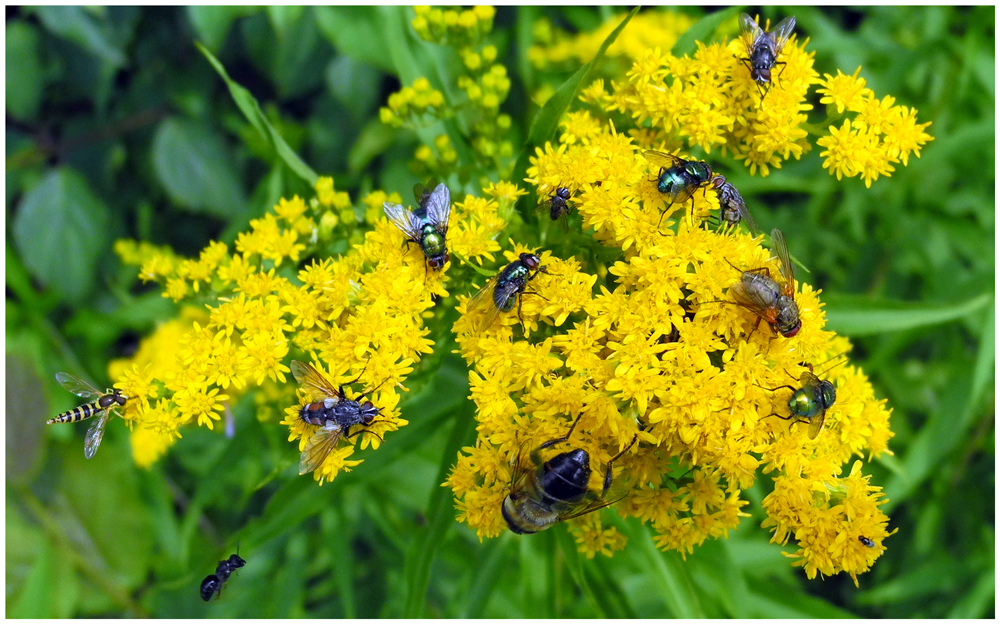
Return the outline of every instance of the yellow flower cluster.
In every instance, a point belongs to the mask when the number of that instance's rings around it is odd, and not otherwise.
[[[357,383],[368,389],[379,388],[371,399],[381,412],[361,438],[361,446],[378,447],[385,434],[408,423],[398,415],[398,390],[421,356],[432,349],[423,320],[433,307],[433,295],[447,296],[445,272],[428,271],[418,246],[402,244],[402,234],[383,217],[346,254],[336,259],[328,257],[316,221],[324,222],[330,210],[340,210],[338,238],[359,232],[349,196],[333,189],[332,178],[319,178],[315,200],[284,199],[237,237],[233,253],[222,243],[211,243],[196,261],[177,258],[161,250],[125,242],[116,245],[125,260],[142,266],[142,276],[163,283],[169,296],[179,301],[196,297],[208,310],[188,306],[180,319],[165,324],[144,341],[133,358],[112,364],[112,373],[124,395],[130,398],[123,410],[123,416],[140,424],[132,440],[136,463],[146,467],[163,454],[180,434],[180,427],[193,423],[211,428],[250,385],[265,388],[257,396],[293,403],[281,406],[292,440],[300,440],[300,451],[316,428],[299,418],[300,405],[286,388],[295,388],[287,363],[292,358],[329,363],[328,382],[340,385],[361,375]],[[470,197],[456,205],[451,221],[452,248],[471,259],[491,258],[498,245],[492,240],[507,223],[497,216],[498,203]],[[360,462],[350,460],[354,444],[340,444],[313,473],[321,484]],[[374,203],[398,198],[377,190],[361,202],[371,207]],[[311,259],[296,273],[295,266],[306,256]]]
[[[432,9],[428,6],[414,6],[416,16],[412,21],[412,26],[417,34],[426,41],[443,45],[451,45],[458,48],[470,47],[476,44],[492,30],[496,9],[491,6],[477,6],[469,10]]]
[[[574,36],[554,27],[548,19],[540,19],[534,26],[534,39],[536,43],[528,51],[528,58],[535,68],[540,70],[560,67],[564,65],[576,67],[593,59],[603,42],[622,21],[623,14],[617,14],[605,20],[603,24],[591,32],[582,32]],[[685,14],[671,11],[642,11],[629,22],[627,37],[620,37],[605,51],[608,57],[622,56],[632,61],[656,46],[665,49],[671,49],[678,39],[695,22],[694,18]]]
[[[443,114],[445,102],[442,92],[434,89],[426,78],[420,77],[415,80],[412,86],[408,86],[390,95],[388,99],[388,107],[380,108],[380,119],[383,123],[395,127],[401,127],[408,122],[412,125],[420,125],[425,115],[431,118],[435,118]]]
[[[819,139],[816,144],[826,149],[819,155],[825,158],[823,166],[839,178],[861,176],[867,188],[881,175],[888,175],[894,170],[892,164],[901,162],[907,166],[910,153],[919,156],[921,147],[934,138],[924,132],[931,122],[920,124],[916,123],[916,110],[905,106],[893,106],[895,99],[888,95],[881,100],[875,98],[873,91],[865,87],[866,81],[859,77],[860,67],[849,77],[839,71],[836,77],[826,74],[818,91],[824,96],[819,100],[842,115],[846,111],[856,114],[851,118],[845,119],[841,127],[829,126],[830,135]]]
[[[716,193],[704,184],[683,202],[668,203],[656,187],[661,169],[644,156],[643,147],[667,148],[656,129],[620,135],[612,125],[582,111],[567,115],[559,143],[537,150],[526,178],[543,198],[561,186],[570,189],[573,206],[597,240],[620,251],[607,271],[609,283],[581,270],[580,262],[513,244],[507,261],[534,250],[546,271],[535,274],[514,308],[489,327],[482,327],[482,311],[463,302],[454,328],[461,353],[470,365],[471,396],[477,405],[479,441],[461,452],[447,483],[455,493],[460,518],[484,537],[497,535],[508,527],[500,508],[511,491],[513,473],[535,469],[528,452],[566,435],[575,419],[580,421],[569,440],[541,451],[543,462],[569,449],[585,449],[591,461],[590,491],[601,492],[607,462],[619,452],[609,502],[623,496],[618,513],[650,522],[658,546],[687,554],[708,538],[723,536],[738,526],[747,502],[741,493],[755,485],[759,472],[773,475],[775,491],[764,506],[777,543],[795,535],[800,550],[793,554],[810,575],[865,572],[881,552],[887,518],[879,510],[881,492],[869,485],[857,462],[848,477],[837,479],[853,456],[887,454],[889,412],[861,371],[839,358],[851,345],[823,328],[826,320],[816,291],[804,283],[793,290],[802,329],[787,339],[734,300],[731,290],[747,270],[785,281],[778,261],[751,236],[728,227],[717,232],[704,226],[720,207]],[[630,79],[655,75],[667,64],[678,69],[691,62],[664,58],[656,51],[640,57],[629,76],[633,91],[619,90],[607,99],[625,113],[663,125],[670,114],[651,80]],[[812,365],[818,378],[833,383],[838,394],[817,437],[789,411],[789,398],[804,385]],[[602,527],[598,513],[569,521],[579,546],[589,556],[621,549],[625,539],[612,527]],[[790,43],[789,66],[765,102],[780,110],[792,89],[803,91],[811,81],[811,57]],[[759,145],[753,132],[777,125],[770,112],[744,113],[741,145]],[[675,101],[693,103],[684,92],[698,87],[695,70]],[[760,98],[748,75],[741,88]],[[828,492],[818,500],[798,492]],[[712,52],[702,46],[699,59]]]

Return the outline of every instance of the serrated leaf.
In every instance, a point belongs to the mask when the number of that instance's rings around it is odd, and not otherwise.
[[[39,53],[39,36],[35,27],[23,21],[8,21],[6,28],[6,72],[5,76],[6,92],[6,111],[10,116],[20,120],[31,121],[36,120],[45,80]]]
[[[258,102],[246,89],[231,79],[223,66],[207,48],[199,43],[195,43],[198,48],[223,79],[226,83],[235,102],[251,125],[270,143],[279,157],[291,170],[308,183],[313,188],[318,178],[316,173],[300,159],[268,121],[262,111]]]
[[[34,277],[66,298],[77,301],[90,292],[94,282],[96,264],[101,255],[107,252],[108,243],[106,230],[110,218],[108,208],[90,189],[84,176],[69,168],[63,167],[54,170],[37,186],[24,195],[13,218],[14,241],[25,266]]]
[[[829,295],[824,297],[827,320],[827,329],[849,336],[862,336],[910,329],[943,323],[964,317],[984,308],[991,300],[992,294],[983,294],[972,299],[954,304],[942,304],[914,303],[884,300],[873,300],[869,298],[844,295]]]
[[[156,174],[173,201],[182,207],[195,212],[204,212],[228,219],[242,212],[245,205],[245,199],[237,176],[231,165],[232,159],[219,137],[210,128],[195,122],[173,118],[162,121],[153,137],[152,156]]]

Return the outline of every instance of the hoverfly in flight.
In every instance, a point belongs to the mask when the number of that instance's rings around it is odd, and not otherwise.
[[[68,373],[60,372],[56,374],[57,381],[67,390],[76,395],[87,399],[96,398],[94,402],[82,405],[62,413],[46,422],[49,425],[59,423],[75,422],[98,416],[97,420],[91,425],[86,434],[84,451],[85,457],[89,459],[94,456],[103,439],[107,423],[113,413],[117,413],[118,409],[126,404],[129,397],[124,397],[118,389],[109,389],[102,392],[87,382]]]

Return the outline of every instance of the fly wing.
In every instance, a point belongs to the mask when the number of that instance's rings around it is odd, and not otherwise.
[[[401,205],[393,202],[384,202],[382,207],[387,218],[411,240],[419,242],[422,236],[421,231],[423,225],[420,219],[411,212]]]
[[[485,320],[484,324],[480,326],[480,331],[484,330],[490,326],[503,308],[507,308],[507,303],[523,289],[523,282],[513,280],[509,280],[504,285],[498,285],[494,288],[492,297],[493,305],[492,311]]]
[[[645,150],[644,155],[648,161],[655,166],[668,169],[677,166],[683,166],[687,161],[684,160],[674,155],[654,150]]]
[[[794,273],[784,236],[780,230],[776,228],[771,231],[772,248],[779,257],[781,264],[781,272],[785,282],[783,290],[785,295],[789,297],[794,297],[795,290]]]
[[[87,382],[79,378],[64,372],[58,372],[55,376],[57,380],[65,389],[78,396],[86,398],[97,398],[104,394]]]
[[[775,47],[774,52],[776,57],[778,56],[791,35],[795,25],[796,21],[794,16],[789,16],[780,22],[774,29],[771,34],[775,42]]]
[[[101,415],[90,427],[86,433],[84,451],[86,459],[92,458],[96,453],[103,439],[107,423],[110,417],[112,409],[106,409]]]
[[[732,201],[735,205],[741,219],[746,225],[748,229],[754,237],[760,236],[761,232],[759,227],[751,215],[746,205],[744,200],[735,187],[727,183]]]
[[[825,411],[821,411],[809,419],[809,423],[808,434],[810,439],[815,439],[823,429],[826,413]]]
[[[760,36],[764,33],[755,20],[746,13],[741,13],[739,19],[741,34],[748,56],[750,56],[755,45]]]
[[[804,371],[800,378],[800,384],[803,390],[811,397],[816,397],[821,395],[822,390],[821,385],[821,381],[816,375],[809,371]],[[814,439],[818,436],[822,429],[825,421],[825,410],[821,410],[809,419],[808,435],[810,439]]]
[[[334,447],[340,436],[342,429],[338,424],[332,427],[324,427],[318,430],[308,441],[300,457],[299,474],[302,475],[313,471],[323,463]]]
[[[435,229],[443,235],[447,233],[451,204],[449,188],[443,183],[437,185],[427,201],[426,208],[427,219]]]
[[[326,378],[309,363],[293,360],[290,366],[292,372],[295,378],[302,386],[311,401],[324,401],[330,399],[340,399],[340,391],[334,387]]]
[[[773,322],[772,318],[768,316],[769,310],[773,309],[775,303],[773,298],[767,297],[765,291],[757,287],[750,287],[742,280],[732,285],[729,291],[733,296],[737,305],[747,309],[772,324]]]
[[[477,332],[481,331],[492,324],[499,312],[494,302],[493,293],[495,289],[498,276],[488,279],[485,285],[472,296],[467,303],[466,308],[466,313],[468,314],[474,311],[481,311],[485,316],[484,320],[477,324],[476,329]]]

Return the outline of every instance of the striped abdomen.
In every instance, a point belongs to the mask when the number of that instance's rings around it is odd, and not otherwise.
[[[101,413],[106,408],[100,406],[101,400],[91,403],[82,405],[68,411],[62,413],[52,419],[48,420],[46,424],[51,424],[81,421]]]

